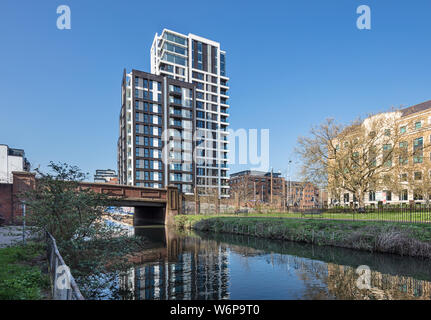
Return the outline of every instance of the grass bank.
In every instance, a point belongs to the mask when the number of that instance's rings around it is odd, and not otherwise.
[[[214,217],[195,215],[182,215],[175,217],[176,227],[180,229],[192,229],[203,231],[238,234],[273,239],[310,243],[318,245],[327,245],[374,252],[391,253],[406,256],[425,258],[431,258],[431,225],[423,224],[398,223],[363,221],[353,221],[310,219],[300,219],[269,217],[233,217],[229,216],[219,217]]]
[[[48,298],[49,286],[49,276],[41,271],[47,267],[46,256],[46,250],[44,244],[32,242],[25,245],[14,246],[0,249],[0,300],[38,300]]]

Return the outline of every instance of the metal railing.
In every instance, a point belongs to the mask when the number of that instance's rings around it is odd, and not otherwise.
[[[353,208],[316,208],[302,209],[290,208],[288,216],[299,218],[312,218],[342,220],[371,221],[396,222],[407,223],[424,223],[431,224],[431,207],[420,205],[415,205],[411,206],[383,206],[379,207]]]
[[[58,250],[54,237],[48,232],[46,232],[47,254],[48,261],[49,265],[49,271],[50,277],[52,284],[52,300],[85,300],[68,268]]]

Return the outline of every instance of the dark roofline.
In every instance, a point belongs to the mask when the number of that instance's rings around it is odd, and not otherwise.
[[[402,117],[405,117],[415,113],[430,109],[431,109],[431,100],[430,100],[414,105],[404,109],[399,110],[402,112]]]

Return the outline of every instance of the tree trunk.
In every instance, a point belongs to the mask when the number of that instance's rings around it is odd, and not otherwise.
[[[362,191],[358,191],[357,195],[359,211],[361,211],[365,210],[364,197],[364,193]]]

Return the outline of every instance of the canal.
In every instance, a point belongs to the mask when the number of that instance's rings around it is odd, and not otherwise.
[[[183,233],[160,226],[147,226],[134,228],[130,227],[130,233],[143,237],[147,247],[135,259],[135,266],[125,271],[117,272],[110,286],[110,292],[103,298],[108,299],[199,299],[203,300],[232,299],[381,299],[431,299],[431,262],[417,259],[385,254],[377,254],[340,248],[327,247],[284,241],[278,241],[228,234]]]

